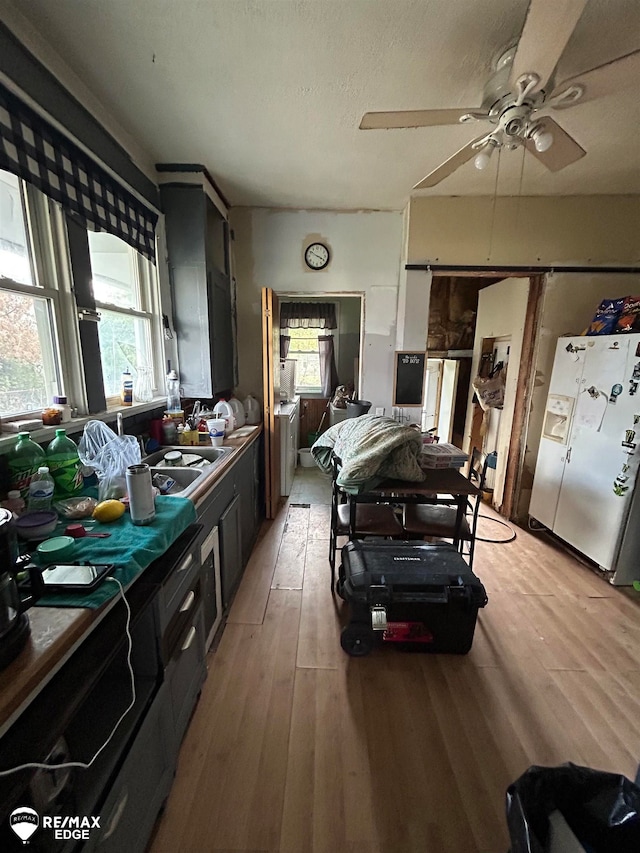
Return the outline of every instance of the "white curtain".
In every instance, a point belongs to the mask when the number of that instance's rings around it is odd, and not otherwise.
[[[318,336],[318,340],[320,367],[320,373],[322,388],[323,397],[331,397],[338,384],[338,378],[334,350],[334,341],[333,336],[328,335],[324,336]]]

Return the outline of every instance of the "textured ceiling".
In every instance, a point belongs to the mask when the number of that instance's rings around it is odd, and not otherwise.
[[[3,5],[24,17],[98,98],[115,120],[147,150],[155,162],[195,162],[204,164],[232,204],[318,208],[403,208],[415,183],[478,133],[478,127],[461,126],[363,132],[357,128],[364,111],[479,106],[492,61],[520,36],[528,0],[134,0],[3,0]],[[533,156],[508,151],[481,173],[470,162],[425,195],[479,195],[508,194],[549,195],[640,193],[640,98],[636,87],[552,115],[588,152],[586,157],[558,173],[549,173]],[[590,0],[558,65],[558,80],[640,48],[640,9],[637,0]]]

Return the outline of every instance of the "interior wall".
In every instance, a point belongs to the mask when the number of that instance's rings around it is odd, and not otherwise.
[[[491,197],[415,197],[410,200],[408,262],[466,265],[547,265],[560,263],[578,265],[638,265],[640,261],[640,196],[606,196],[564,197],[499,197],[495,200]]]
[[[619,274],[614,275],[594,273],[584,274],[555,273],[547,276],[540,323],[536,344],[535,377],[527,428],[526,443],[517,510],[517,517],[521,519],[527,516],[541,434],[546,400],[549,387],[557,339],[562,336],[581,334],[588,325],[602,299],[640,294],[640,274],[631,275]]]
[[[472,378],[477,376],[480,362],[481,348],[483,338],[511,337],[510,345],[509,366],[507,371],[504,406],[501,415],[496,448],[485,448],[490,451],[496,450],[498,455],[494,489],[494,503],[497,507],[501,506],[516,394],[529,288],[529,278],[507,278],[479,291],[478,306],[471,373]],[[473,404],[473,389],[470,388],[467,406],[467,413],[465,429],[465,450],[471,451],[470,445]]]
[[[391,407],[393,354],[396,340],[396,323],[402,243],[403,214],[399,211],[379,212],[312,211],[257,208],[233,208],[230,214],[230,222],[234,235],[234,250],[237,291],[239,390],[240,394],[253,393],[262,400],[261,336],[261,287],[269,287],[278,293],[305,295],[334,294],[338,295],[361,294],[364,299],[364,324],[362,332],[362,386],[359,396],[372,402],[372,406]],[[330,265],[321,271],[311,271],[305,265],[303,255],[307,244],[317,240],[327,244],[331,253]]]

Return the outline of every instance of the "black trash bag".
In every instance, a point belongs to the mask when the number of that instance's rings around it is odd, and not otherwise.
[[[510,853],[546,853],[549,833],[549,816],[554,810],[559,810],[575,836],[589,853],[638,853],[640,849],[640,788],[623,776],[566,763],[557,767],[532,766],[508,788],[506,796],[507,818],[511,844]]]

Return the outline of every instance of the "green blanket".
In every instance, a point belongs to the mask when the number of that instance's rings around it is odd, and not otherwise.
[[[155,498],[156,516],[151,524],[143,526],[133,525],[128,512],[115,522],[96,525],[92,530],[109,532],[112,536],[102,539],[85,537],[76,541],[73,555],[67,562],[90,562],[95,564],[112,563],[117,567],[113,574],[125,588],[147,567],[157,558],[163,555],[184,530],[196,520],[195,506],[187,498],[164,496],[159,496]],[[38,606],[59,606],[97,608],[119,592],[119,588],[115,583],[104,581],[90,593],[51,593],[39,599]]]
[[[332,473],[331,460],[334,454],[341,459],[342,466],[337,479],[338,485],[346,491],[356,494],[368,491],[387,478],[418,482],[425,480],[425,474],[418,461],[422,448],[421,434],[416,428],[400,424],[393,419],[370,415],[347,419],[331,427],[316,440],[311,449],[312,456],[320,468],[326,473]]]

